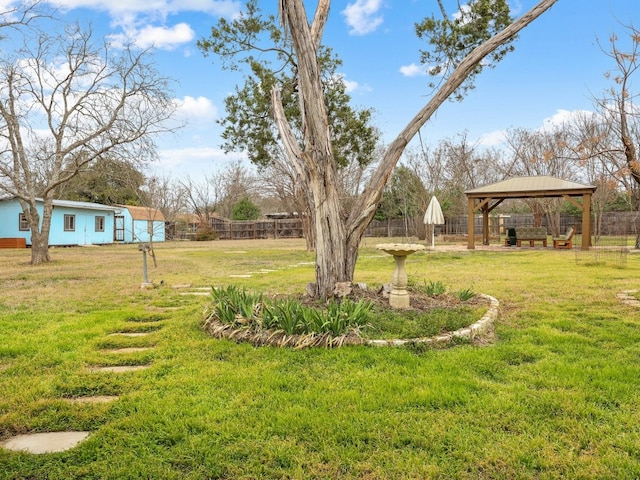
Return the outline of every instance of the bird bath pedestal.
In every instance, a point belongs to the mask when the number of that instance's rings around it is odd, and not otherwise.
[[[144,281],[141,285],[141,289],[149,289],[154,287],[153,283],[149,282],[148,278],[147,257],[147,252],[151,252],[151,245],[143,243],[138,246],[138,250],[142,252],[143,256],[143,277]]]
[[[419,250],[424,250],[425,246],[417,244],[402,244],[397,243],[393,244],[378,244],[375,249],[381,250],[393,256],[395,261],[395,268],[392,279],[392,290],[389,299],[389,303],[392,308],[403,309],[409,308],[410,298],[406,288],[407,286],[407,275],[405,269],[405,261],[407,256]]]

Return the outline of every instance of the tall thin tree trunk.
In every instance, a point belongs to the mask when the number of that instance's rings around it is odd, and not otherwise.
[[[51,221],[53,206],[50,191],[43,200],[43,213],[41,218],[38,212],[37,205],[35,201],[29,203],[21,201],[22,208],[25,215],[29,220],[32,246],[31,251],[31,265],[37,265],[50,262],[51,260],[49,253],[49,237],[51,225]]]

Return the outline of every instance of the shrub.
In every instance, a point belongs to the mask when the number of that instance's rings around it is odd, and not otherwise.
[[[218,236],[217,232],[213,229],[207,226],[199,227],[195,233],[194,240],[197,241],[204,241],[217,240]]]
[[[470,288],[466,288],[468,289],[464,289],[457,292],[457,297],[458,297],[460,301],[465,302],[475,297],[475,292]]]
[[[436,297],[444,295],[446,292],[446,287],[443,282],[439,281],[435,281],[429,280],[428,282],[424,280],[421,284],[414,281],[409,283],[409,287],[414,290],[420,292],[424,293],[432,297]]]
[[[243,197],[243,198],[233,205],[231,219],[234,220],[256,220],[260,217],[261,213],[260,208],[247,197]]]

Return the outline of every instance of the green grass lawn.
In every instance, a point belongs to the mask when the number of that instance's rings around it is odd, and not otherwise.
[[[0,450],[0,479],[186,479],[325,478],[332,479],[529,478],[640,479],[640,309],[622,304],[614,295],[624,290],[640,288],[640,256],[630,255],[625,268],[577,263],[574,252],[536,249],[413,254],[405,264],[410,278],[442,282],[452,291],[469,288],[495,297],[502,303],[494,337],[483,346],[465,344],[444,348],[392,348],[358,347],[300,350],[259,347],[210,338],[200,328],[206,296],[185,295],[181,284],[203,287],[234,284],[273,293],[301,293],[314,276],[313,256],[297,241],[170,243],[156,246],[158,268],[150,267],[150,276],[160,287],[142,291],[142,258],[135,245],[52,250],[53,265],[29,267],[29,251],[0,250],[0,441],[18,433],[89,429],[90,438],[65,453],[34,455]],[[375,250],[375,241],[368,239],[360,254],[355,281],[378,285],[389,282],[393,268],[392,258]],[[89,395],[119,395],[118,401],[80,405],[68,399]],[[96,372],[93,367],[146,364],[148,369],[127,373]],[[118,347],[155,347],[149,350],[124,354],[108,353]],[[109,336],[116,332],[149,332],[141,337]]]

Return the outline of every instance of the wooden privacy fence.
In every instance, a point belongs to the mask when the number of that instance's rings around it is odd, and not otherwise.
[[[298,219],[283,219],[260,221],[229,221],[219,218],[215,218],[210,221],[211,228],[216,232],[219,239],[255,239],[278,238],[303,238],[302,220]]]

